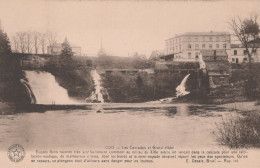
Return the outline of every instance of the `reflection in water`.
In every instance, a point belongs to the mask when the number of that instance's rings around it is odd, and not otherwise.
[[[71,110],[47,111],[44,113],[26,113],[4,116],[0,116],[0,135],[0,147],[4,148],[11,144],[19,143],[28,149],[37,148],[49,148],[53,147],[68,148],[83,147],[102,148],[106,145],[168,145],[173,145],[177,147],[213,147],[217,146],[215,138],[210,132],[215,129],[215,122],[221,121],[221,116],[228,114],[222,112],[225,110],[210,106],[206,106],[182,104],[151,104],[145,103],[127,104],[128,103],[117,104],[107,103],[103,104],[98,103],[89,105],[92,107],[88,110]]]
[[[178,106],[177,109],[177,115],[180,116],[189,116],[190,114],[189,106],[185,104],[184,105]]]

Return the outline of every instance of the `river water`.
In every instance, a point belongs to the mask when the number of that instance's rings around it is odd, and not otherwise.
[[[212,106],[208,106],[185,104],[140,103],[132,104],[118,104],[109,103],[105,104],[94,104],[90,105],[91,109],[87,110],[71,110],[49,111],[42,113],[23,113],[12,115],[4,115],[0,116],[0,146],[2,149],[16,143],[21,144],[28,149],[53,148],[73,148],[77,147],[102,148],[107,145],[133,145],[137,146],[144,145],[169,145],[184,148],[202,148],[219,146],[212,131],[216,130],[216,123],[220,122],[223,116],[230,114],[229,110]]]
[[[0,148],[5,148],[13,144],[22,144],[26,149],[55,148],[73,148],[77,147],[94,148],[103,148],[107,145],[121,146],[126,145],[140,146],[155,145],[161,146],[166,145],[184,148],[204,148],[209,147],[211,148],[219,146],[212,132],[216,130],[216,123],[222,121],[222,118],[230,114],[230,110],[213,106],[185,104],[173,104],[169,103],[172,97],[164,100],[142,103],[85,103],[89,110],[67,110],[47,111],[40,113],[35,112],[29,113],[20,113],[12,115],[4,115],[0,116]],[[25,71],[26,77],[24,80],[28,89],[31,87],[30,96],[35,98],[37,104],[78,104],[68,96],[67,91],[56,82],[54,76],[47,72]],[[104,102],[101,93],[100,79],[94,70],[95,94],[100,102]],[[185,92],[185,84],[189,75],[188,74],[180,85]]]

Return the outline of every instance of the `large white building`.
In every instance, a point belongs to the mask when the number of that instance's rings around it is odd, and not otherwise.
[[[181,35],[177,35],[174,37],[166,40],[165,53],[165,55],[173,55],[173,60],[176,61],[189,61],[191,62],[198,61],[199,55],[201,50],[230,50],[231,46],[231,37],[230,33],[226,32],[216,32],[210,31],[212,32],[189,32]]]

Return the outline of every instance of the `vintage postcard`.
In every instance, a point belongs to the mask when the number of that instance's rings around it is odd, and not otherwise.
[[[260,1],[187,0],[33,0],[0,0],[0,166],[6,168],[160,168],[246,168],[260,168],[260,139],[260,5]]]

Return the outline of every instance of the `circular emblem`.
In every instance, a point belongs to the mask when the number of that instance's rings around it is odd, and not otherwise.
[[[9,159],[13,162],[19,162],[23,160],[25,155],[25,153],[24,149],[21,145],[17,144],[15,144],[13,145],[8,148],[8,152],[7,154]]]

